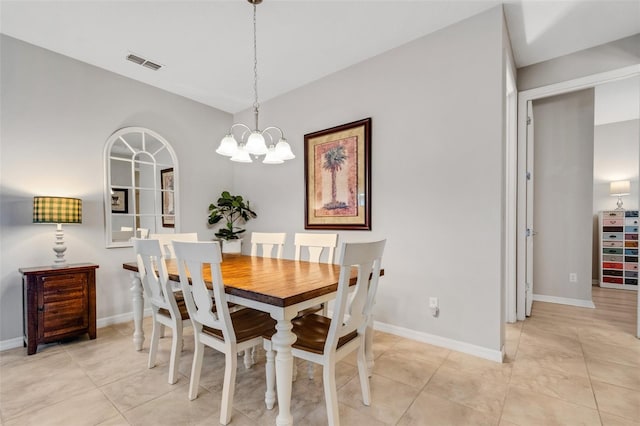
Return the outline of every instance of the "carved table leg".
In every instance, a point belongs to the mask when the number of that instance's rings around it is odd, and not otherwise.
[[[143,350],[144,334],[142,322],[143,320],[144,303],[142,283],[141,282],[138,274],[134,272],[131,273],[132,283],[132,287],[131,287],[133,306],[134,328],[133,340],[135,348],[138,351]]]
[[[290,408],[291,403],[292,383],[293,365],[294,361],[291,348],[297,337],[291,332],[292,328],[291,319],[295,316],[295,312],[286,313],[284,319],[277,319],[276,333],[272,338],[273,348],[277,353],[275,358],[276,376],[276,388],[279,412],[276,421],[276,425],[281,426],[289,426],[293,424]]]

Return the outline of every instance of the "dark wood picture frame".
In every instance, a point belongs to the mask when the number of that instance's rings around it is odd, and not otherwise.
[[[169,228],[175,228],[175,213],[174,170],[173,168],[169,168],[161,170],[161,177],[162,213],[162,227]]]
[[[112,188],[111,201],[111,212],[117,214],[128,214],[129,210],[128,206],[129,200],[128,189],[122,188]]]
[[[342,230],[371,230],[371,118],[366,118],[361,120],[304,135],[305,199],[305,229]]]

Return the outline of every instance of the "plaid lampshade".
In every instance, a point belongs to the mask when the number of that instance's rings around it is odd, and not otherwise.
[[[54,223],[58,224],[67,223],[82,223],[82,200],[75,198],[40,196],[35,196],[33,206],[33,223]]]

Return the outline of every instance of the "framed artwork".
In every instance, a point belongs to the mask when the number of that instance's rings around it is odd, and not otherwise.
[[[128,189],[124,189],[112,188],[111,201],[111,213],[117,213],[128,214]]]
[[[175,221],[174,178],[174,168],[168,168],[161,170],[161,183],[162,205],[162,226],[168,228],[175,228]]]
[[[348,230],[371,230],[371,117],[362,120],[304,135],[305,195],[305,229]]]

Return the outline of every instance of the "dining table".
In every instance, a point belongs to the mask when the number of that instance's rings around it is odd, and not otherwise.
[[[292,331],[292,320],[301,311],[335,299],[340,272],[340,265],[224,253],[220,266],[228,302],[266,312],[276,321],[276,332],[272,338],[273,347],[276,352],[275,362],[278,411],[276,425],[292,425],[293,421],[290,408],[291,402],[293,371],[292,345],[297,338]],[[134,328],[133,340],[136,351],[143,348],[144,336],[142,325],[144,306],[143,288],[140,279],[137,262],[123,263],[123,268],[131,273]],[[372,338],[372,320],[370,317],[365,339],[365,351],[370,375],[373,367]],[[178,266],[175,259],[165,259],[170,281],[179,282]],[[350,281],[354,285],[357,277],[357,269],[352,267]],[[205,267],[205,280],[211,281],[210,271]],[[380,275],[385,274],[382,269]]]

